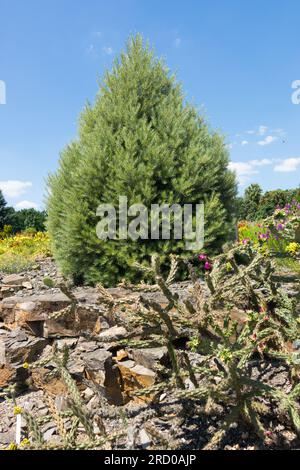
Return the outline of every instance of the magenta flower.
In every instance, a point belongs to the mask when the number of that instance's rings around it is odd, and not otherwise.
[[[246,238],[242,240],[242,244],[244,245],[248,245],[246,244],[250,241],[248,240],[250,239]]]
[[[280,223],[277,225],[277,230],[283,230],[284,229],[284,225]]]
[[[207,270],[211,270],[212,266],[212,264],[210,262],[206,261],[204,265],[204,269]]]
[[[205,261],[207,258],[208,257],[204,254],[200,254],[198,257],[199,260],[201,261]]]

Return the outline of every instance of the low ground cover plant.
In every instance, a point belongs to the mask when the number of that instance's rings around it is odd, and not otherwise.
[[[43,257],[50,256],[51,254],[50,241],[47,233],[28,230],[25,232],[0,238],[0,271],[7,273],[17,273],[30,268],[34,265],[36,259]]]

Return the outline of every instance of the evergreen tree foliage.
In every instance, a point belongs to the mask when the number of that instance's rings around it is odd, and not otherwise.
[[[243,218],[247,219],[248,220],[255,220],[257,216],[261,201],[263,193],[262,189],[259,184],[251,184],[245,191],[243,202],[243,207],[242,212],[244,216]]]
[[[1,190],[0,191],[0,229],[1,231],[6,223],[7,225],[7,203],[5,199]]]
[[[162,258],[171,252],[178,253],[183,251],[184,240],[116,240],[102,241],[97,238],[96,226],[99,221],[96,212],[99,203],[111,203],[117,208],[120,196],[128,196],[128,205],[141,202],[148,207],[155,203],[205,203],[205,232],[207,249],[216,249],[230,236],[232,229],[232,209],[235,200],[236,186],[234,174],[228,170],[228,154],[223,139],[219,134],[211,132],[203,119],[192,106],[185,104],[181,88],[162,61],[155,58],[153,53],[139,35],[130,39],[126,50],[115,63],[111,72],[106,74],[94,106],[87,104],[80,118],[79,137],[62,152],[57,172],[49,176],[48,185],[49,191],[47,203],[48,227],[53,242],[54,254],[64,274],[73,277],[77,282],[94,283],[99,281],[109,286],[124,277],[132,280],[137,273],[129,268],[131,262],[149,259],[152,252],[159,252]]]

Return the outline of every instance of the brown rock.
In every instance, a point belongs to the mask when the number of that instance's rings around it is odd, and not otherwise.
[[[47,341],[43,338],[38,338],[31,336],[27,334],[21,329],[18,328],[8,333],[5,336],[1,335],[0,340],[2,350],[5,349],[5,358],[6,364],[20,365],[26,362],[30,362],[34,361],[43,350],[47,344]]]
[[[86,376],[100,387],[108,401],[113,404],[120,405],[123,403],[123,399],[120,386],[120,380],[118,372],[113,366],[112,353],[109,352],[103,349],[99,349],[82,355],[82,359],[84,363]]]
[[[94,334],[99,334],[101,331],[109,329],[110,326],[108,322],[104,317],[100,317],[98,316],[95,323],[93,331]]]
[[[121,377],[121,383],[123,394],[123,398],[125,403],[132,399],[131,393],[136,390],[149,387],[155,383],[156,375],[152,370],[148,369],[143,366],[139,365],[135,365],[134,361],[125,361],[123,362],[119,362],[118,365]],[[143,402],[147,402],[152,400],[152,396],[146,396],[142,397],[135,397],[134,401],[139,403]]]
[[[4,365],[0,366],[0,388],[5,388],[11,385],[16,385],[16,391],[23,389],[26,385],[25,383],[29,376],[29,372],[21,366],[22,367],[14,367],[8,364],[9,365]]]
[[[5,276],[2,280],[2,284],[6,285],[7,286],[22,286],[22,283],[25,282],[29,282],[29,279],[21,275],[17,274],[10,274],[12,275]]]
[[[121,361],[127,358],[128,358],[128,352],[123,349],[117,351],[115,359],[118,361]]]
[[[0,366],[0,388],[4,388],[8,386],[13,380],[15,377],[15,371],[12,367],[8,366]]]
[[[66,386],[62,379],[53,375],[49,375],[50,370],[46,368],[40,367],[42,368],[34,368],[31,373],[31,377],[33,385],[37,388],[43,390],[51,395],[56,396],[67,395],[68,391]]]

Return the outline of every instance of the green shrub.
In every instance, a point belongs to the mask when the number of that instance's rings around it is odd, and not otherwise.
[[[126,51],[115,64],[111,73],[106,74],[94,107],[87,105],[80,119],[79,138],[66,148],[61,157],[58,172],[49,178],[49,194],[47,207],[48,227],[54,245],[54,255],[63,273],[85,283],[102,282],[106,285],[114,283],[123,278],[133,279],[136,274],[127,266],[136,260],[143,261],[154,251],[161,253],[163,259],[169,252],[180,253],[183,248],[183,241],[128,240],[103,242],[96,237],[96,226],[99,220],[95,213],[100,203],[109,203],[118,206],[120,196],[128,196],[128,206],[141,202],[147,207],[154,203],[180,204],[205,202],[207,248],[216,249],[229,237],[232,229],[232,209],[236,192],[235,177],[228,169],[228,153],[222,137],[209,131],[208,127],[193,107],[185,104],[181,88],[169,73],[162,61],[155,59],[148,47],[144,47],[142,38],[139,36],[130,40]]]
[[[7,273],[16,273],[31,268],[35,263],[35,259],[51,255],[49,238],[47,233],[40,233],[42,232],[32,233],[29,231],[12,236],[0,239],[0,271]]]
[[[22,255],[17,254],[13,253],[5,253],[7,254],[2,254],[0,257],[0,272],[2,272],[8,274],[20,273],[31,268],[33,264],[33,260],[27,258]]]
[[[0,239],[4,239],[10,237],[12,235],[13,231],[13,229],[11,225],[4,225],[3,229],[4,230],[0,231]]]

